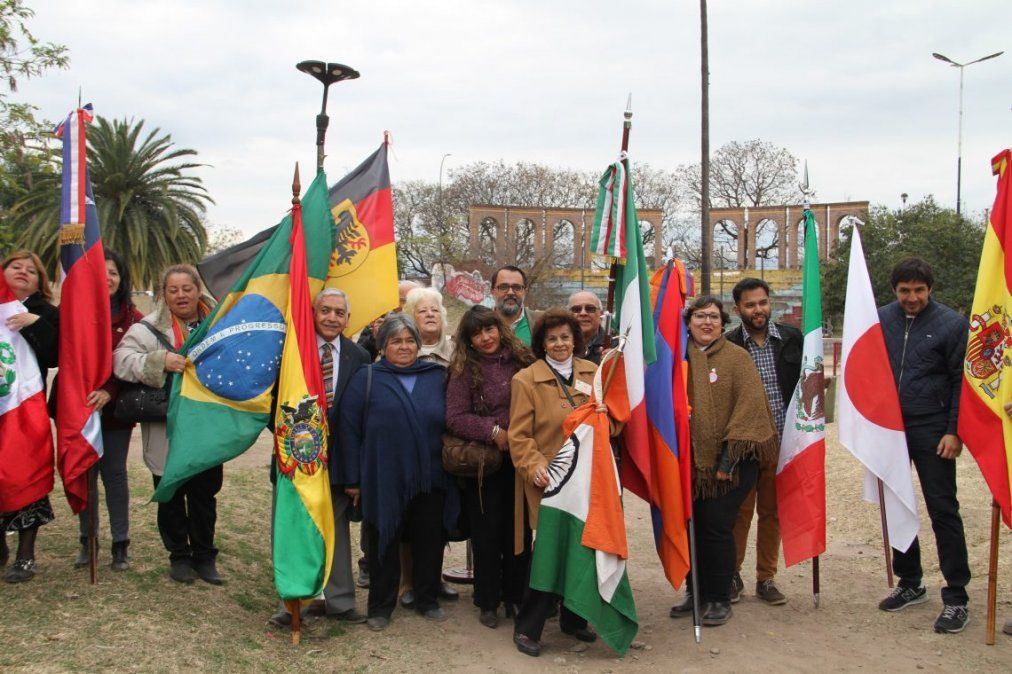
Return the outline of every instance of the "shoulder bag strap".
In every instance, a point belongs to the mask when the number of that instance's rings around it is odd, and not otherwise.
[[[169,352],[176,353],[175,349],[165,336],[150,323],[143,319],[138,322],[145,326],[155,337]]]
[[[577,406],[569,390],[568,386],[557,371],[549,365],[549,367],[572,408],[576,410]],[[575,380],[575,369],[574,371],[574,382]]]

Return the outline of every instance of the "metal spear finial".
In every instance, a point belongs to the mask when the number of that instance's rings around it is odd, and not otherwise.
[[[811,204],[810,197],[811,193],[808,170],[807,161],[805,159],[803,177],[803,181],[799,186],[803,196],[804,209],[810,209]]]
[[[293,205],[298,205],[300,202],[301,182],[300,184],[299,165],[296,161],[295,167],[292,188],[293,197],[292,202]]]

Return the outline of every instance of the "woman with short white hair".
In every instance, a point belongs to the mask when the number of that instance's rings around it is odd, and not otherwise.
[[[406,297],[403,313],[413,319],[421,338],[421,346],[418,355],[419,359],[436,363],[444,367],[448,367],[454,353],[454,343],[448,327],[447,314],[441,293],[434,288],[420,287],[411,290]]]

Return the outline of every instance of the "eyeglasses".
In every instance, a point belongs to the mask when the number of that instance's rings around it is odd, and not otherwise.
[[[515,293],[519,293],[525,290],[527,286],[520,284],[507,284],[503,283],[495,286],[495,290],[499,292],[504,293],[511,291]]]
[[[718,322],[722,320],[722,316],[718,313],[692,313],[691,318],[698,321],[703,322],[709,321]]]
[[[590,304],[584,305],[575,305],[570,307],[571,313],[576,314],[582,313],[593,314],[597,313],[600,309],[596,305]]]

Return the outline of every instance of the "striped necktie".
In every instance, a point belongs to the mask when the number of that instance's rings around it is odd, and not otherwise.
[[[328,408],[332,405],[334,396],[333,372],[334,368],[332,346],[329,342],[321,346],[321,366],[323,379],[326,389],[326,395]]]

